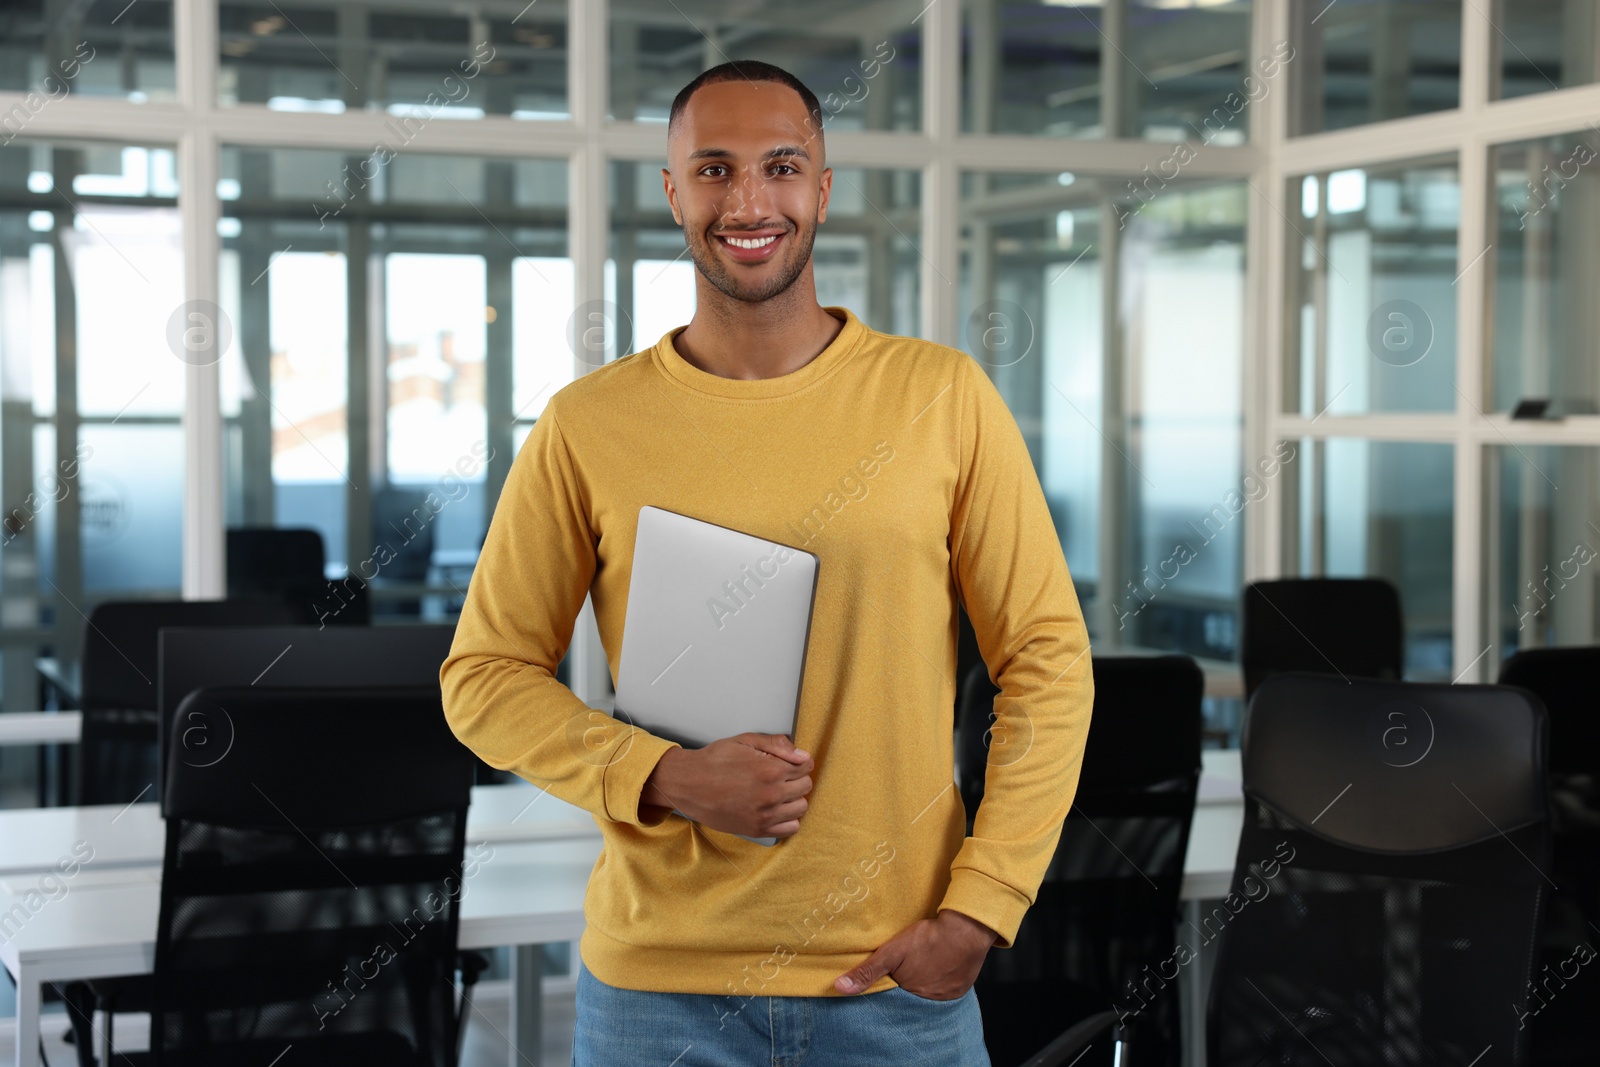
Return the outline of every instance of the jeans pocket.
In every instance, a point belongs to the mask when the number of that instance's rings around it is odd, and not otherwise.
[[[947,1007],[952,1007],[961,1004],[965,999],[973,994],[970,987],[961,997],[945,1000],[936,999],[922,996],[902,986],[897,985],[887,992],[898,992],[918,1003],[923,1004]]]

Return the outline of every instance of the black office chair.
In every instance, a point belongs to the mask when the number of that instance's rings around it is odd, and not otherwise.
[[[239,597],[269,596],[279,598],[306,585],[324,580],[326,559],[323,540],[319,531],[309,528],[239,527],[226,530],[227,582],[230,596]]]
[[[1242,599],[1240,657],[1247,700],[1268,676],[1287,671],[1337,674],[1350,678],[1400,679],[1404,671],[1404,626],[1400,597],[1394,586],[1383,579],[1308,578],[1257,582],[1245,586]]]
[[[200,715],[232,736],[225,758],[198,761],[173,730],[163,808],[167,829],[154,973],[148,978],[92,984],[103,997],[137,982],[145,986],[151,1018],[151,1055],[111,1052],[113,1000],[106,1002],[101,1062],[183,1064],[270,1063],[292,1044],[294,1063],[444,1066],[457,1063],[460,1015],[455,968],[471,758],[445,724],[437,689],[275,690],[236,688],[194,691],[179,706],[179,722]],[[74,1014],[80,1061],[94,1039],[85,1015]]]
[[[431,565],[435,544],[435,517],[425,502],[431,492],[428,488],[388,484],[375,491],[372,504],[374,536],[391,547],[391,557],[372,579],[372,586],[381,589],[386,585],[426,583]],[[423,607],[420,598],[407,598],[389,602],[373,609],[376,615],[419,616]]]
[[[1294,1067],[1370,1067],[1377,1064],[1474,1063],[1525,1064],[1527,1039],[1516,1014],[1527,1001],[1539,918],[1548,880],[1549,830],[1545,791],[1547,718],[1537,696],[1506,687],[1424,685],[1285,673],[1265,681],[1252,700],[1243,743],[1244,821],[1230,895],[1203,920],[1203,938],[1220,940],[1210,992],[1207,1064],[1222,1067],[1270,1063]]]
[[[79,744],[71,751],[69,801],[72,805],[127,804],[149,789],[147,800],[157,800],[156,782],[158,719],[157,711],[158,637],[161,628],[180,626],[212,628],[287,624],[296,620],[291,609],[279,603],[223,601],[148,601],[104,602],[92,609],[85,625],[82,658],[82,732]]]
[[[1538,969],[1547,963],[1554,973],[1570,972],[1575,945],[1593,945],[1600,926],[1600,646],[1520,650],[1505,661],[1500,671],[1499,684],[1518,686],[1536,693],[1549,713],[1551,741],[1549,763],[1552,845],[1552,888],[1544,924]],[[1590,1064],[1600,1048],[1600,1014],[1594,1011],[1592,992],[1589,997],[1549,997],[1530,1018],[1533,1062],[1542,1066]]]
[[[224,630],[174,629],[161,638],[159,692],[162,723],[170,727],[179,702],[194,689],[251,685],[257,688],[338,688],[357,691],[375,687],[420,686],[439,691],[439,667],[448,656],[454,633],[453,623],[377,627],[289,626],[235,627]],[[204,732],[193,734],[196,745],[209,740]],[[171,744],[164,738],[160,751],[167,752]]]
[[[1009,951],[990,953],[976,984],[990,1058],[995,1067],[1034,1062],[1037,1054],[1071,1026],[1072,1055],[1043,1061],[1087,1067],[1114,1063],[1140,1067],[1176,1067],[1182,1055],[1176,985],[1141,1006],[1129,1001],[1128,986],[1140,980],[1142,967],[1173,957],[1182,877],[1200,772],[1203,674],[1192,658],[1177,656],[1093,658],[1095,700],[1077,794],[1036,900],[1024,919]],[[980,664],[964,685],[966,708],[986,723],[995,688]]]
[[[370,623],[370,601],[364,580],[329,581],[326,577],[324,541],[319,531],[309,528],[243,527],[226,530],[227,595],[230,599],[275,602],[289,605],[296,613],[295,622],[334,625],[365,625]]]

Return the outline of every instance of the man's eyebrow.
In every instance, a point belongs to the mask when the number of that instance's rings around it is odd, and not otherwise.
[[[797,157],[809,161],[811,157],[805,148],[799,145],[786,145],[777,147],[766,153],[763,159],[769,160],[774,158],[791,157]]]
[[[804,147],[797,145],[785,145],[772,148],[762,156],[763,161],[778,158],[790,158],[797,157],[810,161],[811,157]],[[692,151],[688,157],[690,161],[709,158],[730,158],[734,153],[727,149],[716,147],[706,147]]]

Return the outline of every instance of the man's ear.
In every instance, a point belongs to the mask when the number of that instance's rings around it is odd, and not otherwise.
[[[663,187],[667,197],[672,214],[676,223],[681,227],[683,222],[676,200],[675,187],[668,168],[662,168]]]
[[[818,213],[817,220],[819,224],[826,221],[827,211],[831,190],[831,181],[833,174],[831,167],[825,167],[822,173],[820,183]]]

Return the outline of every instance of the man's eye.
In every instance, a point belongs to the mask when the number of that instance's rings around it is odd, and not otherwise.
[[[790,173],[799,173],[792,165],[785,163],[775,164],[773,168],[774,172],[782,171],[786,171]]]

